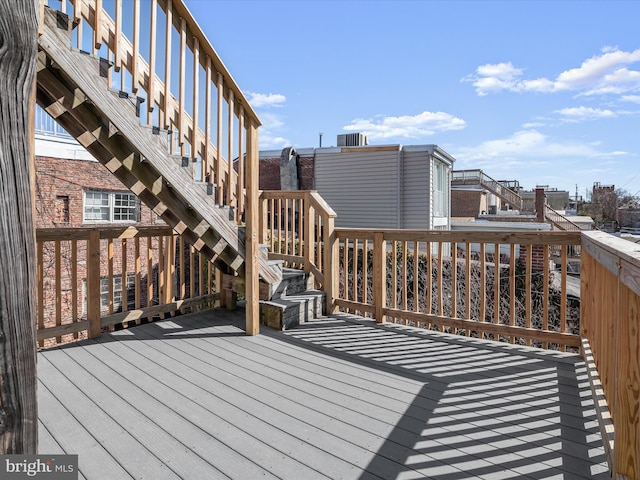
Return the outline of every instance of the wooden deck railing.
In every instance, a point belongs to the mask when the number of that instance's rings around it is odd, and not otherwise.
[[[192,163],[193,178],[215,185],[216,203],[237,207],[238,220],[244,217],[247,161],[257,161],[257,144],[253,139],[260,121],[212,46],[182,1],[178,0],[122,1],[104,2],[100,0],[41,0],[41,5],[47,4],[76,18],[77,23],[74,47],[104,58],[109,61],[108,83],[111,88],[130,98],[137,106],[141,123],[167,136],[169,152],[180,157],[175,161]]]
[[[188,245],[167,226],[104,227],[89,228],[38,229],[36,234],[38,283],[37,301],[38,309],[37,338],[41,347],[99,335],[102,329],[119,324],[139,323],[144,319],[212,305],[219,296],[213,290],[213,269],[208,261],[190,245]]]
[[[621,240],[605,232],[584,232],[582,237],[581,282],[582,297],[581,312],[581,332],[586,361],[592,360],[599,379],[592,383],[594,394],[598,396],[598,403],[606,449],[612,469],[612,478],[640,479],[640,247],[634,243]]]
[[[568,250],[581,242],[579,234],[567,233],[512,233],[390,230],[358,230],[338,228],[335,236],[340,245],[340,295],[335,301],[337,306],[351,312],[373,317],[380,323],[385,320],[456,333],[472,334],[491,339],[549,348],[580,347],[576,306],[572,306],[567,280]],[[559,249],[560,266],[551,265],[551,248]]]
[[[260,196],[260,243],[268,244],[271,258],[284,261],[287,266],[302,269],[312,274],[318,287],[326,291],[328,310],[332,311],[334,307],[332,301],[336,292],[337,278],[335,270],[336,246],[334,236],[334,221],[336,214],[316,191],[263,191]]]

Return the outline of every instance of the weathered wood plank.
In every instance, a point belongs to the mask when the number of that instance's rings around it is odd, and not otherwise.
[[[0,386],[0,454],[35,454],[37,450],[36,344],[34,331],[38,316],[35,297],[38,274],[34,260],[36,256],[34,217],[34,179],[32,175],[35,98],[34,82],[36,71],[38,26],[38,2],[32,1],[0,0],[0,10],[2,17],[0,24],[0,157]]]

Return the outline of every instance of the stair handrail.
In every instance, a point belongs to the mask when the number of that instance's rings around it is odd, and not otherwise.
[[[147,93],[146,119],[140,114],[140,120],[151,127],[174,132],[169,138],[169,147],[172,153],[189,158],[194,162],[199,158],[204,160],[194,177],[215,184],[216,203],[237,206],[237,218],[241,218],[244,212],[245,166],[247,154],[257,155],[257,143],[253,146],[248,143],[248,129],[260,127],[261,123],[256,113],[194,18],[182,0],[150,0],[149,59],[142,55],[140,37],[140,0],[124,3],[129,8],[133,7],[133,40],[127,38],[122,28],[123,0],[114,0],[114,20],[103,7],[102,0],[68,0],[73,8],[72,16],[79,21],[75,47],[82,50],[85,36],[81,28],[86,24],[92,31],[91,53],[106,57],[121,80],[120,90],[136,94],[141,90]],[[158,30],[158,11],[164,12],[164,74],[158,75],[156,58]],[[178,93],[172,90],[172,78],[175,74],[171,54],[174,28],[179,38]],[[200,78],[204,76],[205,99],[200,98]],[[187,107],[186,91],[193,92],[190,111]],[[51,3],[55,5],[58,0],[41,0],[41,5]],[[113,85],[114,75],[109,68],[109,84]],[[187,66],[187,50],[194,62]],[[201,120],[200,110],[204,105],[204,120]],[[62,0],[59,7],[64,11],[66,2]],[[216,114],[215,125],[212,121],[212,114]],[[238,160],[235,168],[233,158]]]
[[[545,204],[544,210],[545,218],[558,228],[565,231],[579,231],[581,230],[580,226],[570,220],[565,216],[560,213],[547,204]]]
[[[472,169],[468,170],[457,170],[452,172],[452,182],[457,181],[467,182],[470,181],[479,185],[483,186],[500,197],[510,205],[516,209],[522,209],[522,199],[520,195],[503,183],[494,179],[479,169]]]
[[[337,250],[338,245],[335,235],[335,223],[336,213],[317,191],[310,190],[302,191],[298,190],[292,191],[275,190],[261,192],[259,197],[260,213],[259,241],[269,247],[269,256],[274,259],[283,260],[290,266],[299,268],[313,275],[317,286],[325,292],[327,312],[333,312],[335,308],[335,300],[338,291]]]

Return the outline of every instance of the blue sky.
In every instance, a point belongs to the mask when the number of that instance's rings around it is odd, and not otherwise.
[[[437,144],[457,159],[455,169],[481,169],[496,179],[517,179],[526,190],[542,184],[574,192],[577,184],[580,196],[597,181],[640,194],[640,6],[638,1],[356,1],[185,0],[187,5],[262,120],[260,149],[278,149],[289,145],[299,148],[319,146],[319,132],[323,132],[323,146],[335,145],[338,133],[365,132],[371,144]]]

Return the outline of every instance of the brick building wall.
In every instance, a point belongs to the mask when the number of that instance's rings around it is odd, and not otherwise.
[[[280,157],[272,157],[270,158],[261,158],[259,162],[259,190],[281,190],[280,169]],[[315,159],[314,155],[298,155],[296,158],[299,187],[300,190],[313,190],[315,183],[314,178],[315,164]]]
[[[486,200],[486,193],[482,190],[466,190],[453,188],[451,191],[451,217],[468,217],[475,218],[484,211],[486,213],[487,209]]]
[[[36,228],[100,227],[163,224],[145,204],[139,204],[138,222],[102,223],[84,223],[83,218],[83,191],[129,192],[127,188],[99,162],[81,159],[64,159],[41,156],[35,156],[35,191]],[[62,323],[72,322],[74,290],[77,301],[75,307],[77,318],[85,317],[86,270],[87,246],[85,241],[76,241],[76,257],[72,257],[72,241],[62,241],[57,252],[55,242],[43,242],[41,255],[43,272],[42,301],[44,308],[43,324],[47,327],[55,325],[57,315]],[[159,288],[157,279],[159,264],[159,239],[155,237],[151,239],[142,238],[139,243],[141,255],[140,270],[140,296],[138,300],[141,308],[158,303]],[[101,277],[106,277],[110,273],[121,282],[123,272],[131,275],[135,270],[136,243],[133,239],[123,240],[115,239],[111,246],[112,263],[107,262],[108,240],[101,240]],[[188,279],[192,264],[188,249],[182,257],[185,261],[185,274]],[[71,280],[72,259],[75,259],[77,282],[74,286]],[[148,267],[148,245],[152,252],[152,267]],[[176,250],[176,272],[179,272],[180,256]],[[56,256],[60,254],[59,271],[56,274]],[[148,286],[152,284],[152,297],[148,298]],[[195,257],[193,268],[197,270],[199,262]],[[185,297],[189,297],[191,293],[187,284]],[[125,287],[123,294],[126,298],[127,292]]]
[[[35,156],[36,182],[36,228],[55,227],[76,227],[87,226],[83,221],[83,191],[88,190],[113,191],[129,191],[122,183],[102,165],[95,161],[63,159],[40,156]],[[140,204],[139,224],[156,224],[156,216],[146,205]]]

